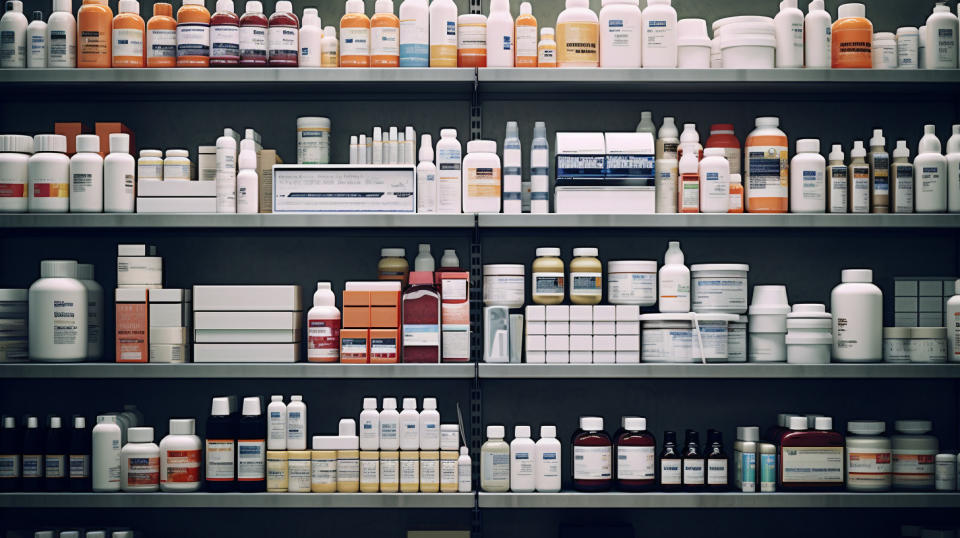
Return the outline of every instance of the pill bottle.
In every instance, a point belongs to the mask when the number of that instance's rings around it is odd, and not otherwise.
[[[710,130],[710,134],[706,142],[705,149],[710,148],[724,148],[724,155],[728,161],[730,174],[740,174],[741,170],[741,145],[735,134],[734,126],[731,124],[712,124]]]
[[[780,484],[783,489],[791,491],[829,491],[843,488],[843,462],[844,444],[842,435],[832,430],[832,418],[820,416],[816,417],[814,427],[808,429],[808,417],[796,416],[790,418],[789,431],[780,438]]]
[[[67,146],[65,136],[53,134],[34,135],[33,142],[34,153],[28,160],[28,210],[32,213],[66,213],[69,208],[69,169],[70,160],[65,154]]]
[[[892,483],[892,463],[891,442],[889,438],[883,435],[886,424],[882,421],[850,421],[847,425],[848,435],[846,439],[846,459],[845,464],[847,489],[851,491],[878,492],[889,491]]]
[[[872,68],[872,49],[873,25],[865,16],[865,5],[861,3],[849,3],[838,6],[838,20],[832,24],[832,68]]]
[[[501,209],[502,183],[501,176],[501,163],[497,151],[497,145],[495,141],[487,140],[472,140],[467,143],[467,154],[463,159],[462,165],[463,169],[462,189],[463,213],[499,213]]]
[[[195,433],[195,419],[169,419],[169,434],[160,441],[160,487],[162,491],[187,492],[196,491],[200,485],[200,463],[202,459],[202,444],[200,439]]]
[[[573,304],[592,305],[600,303],[602,298],[602,265],[598,257],[598,249],[594,247],[573,248],[574,259],[570,263],[570,299]]]
[[[258,0],[246,1],[244,14],[240,18],[239,43],[240,55],[239,66],[266,66],[268,62],[268,47],[267,43],[268,25],[268,19],[263,13],[262,3]]]
[[[610,304],[619,305],[630,305],[651,306],[657,303],[657,262],[653,260],[618,260],[608,262],[607,288],[607,299]]]
[[[872,48],[872,69],[898,69],[898,61],[897,44],[895,36],[892,32],[878,32],[873,35]]]
[[[210,13],[204,5],[204,0],[183,0],[183,4],[177,13],[177,67],[209,67],[210,39]]]
[[[340,22],[340,67],[370,67],[370,42],[371,28],[370,19],[365,15],[363,0],[347,0],[345,6],[345,13]]]
[[[359,469],[360,476],[359,487],[359,491],[363,493],[375,493],[379,491],[380,472],[379,467],[380,460],[378,451],[374,450],[361,450],[359,453]]]
[[[146,67],[174,67],[176,63],[177,46],[176,37],[177,22],[173,17],[172,5],[164,2],[153,3],[153,16],[147,21],[146,30]]]
[[[381,248],[381,258],[377,265],[378,280],[399,281],[402,283],[402,288],[406,288],[409,276],[409,265],[405,257],[405,249],[401,248]]]
[[[113,13],[106,0],[84,0],[77,14],[77,33],[78,41],[77,68],[111,68],[112,48],[112,34]]]
[[[137,161],[137,180],[159,181],[163,179],[163,152],[159,150],[146,149],[140,151],[139,157]]]
[[[677,68],[678,46],[677,13],[671,5],[671,0],[648,0],[646,9],[642,10],[642,31],[641,40],[642,66],[649,68]]]
[[[459,454],[458,450],[450,449],[452,450],[442,450],[439,452],[440,478],[440,492],[447,493],[453,493],[457,492],[458,486],[458,464],[457,462]]]
[[[273,493],[286,492],[289,486],[288,469],[288,452],[281,450],[268,450],[266,454],[266,490]]]
[[[541,37],[538,46],[538,54],[537,67],[544,68],[557,68],[557,45],[555,39],[555,33],[554,28],[548,27],[541,28]]]
[[[625,491],[648,491],[654,488],[656,481],[656,468],[655,464],[656,440],[654,436],[646,430],[646,419],[642,417],[623,417],[623,431],[616,439],[616,475],[618,489]]]
[[[311,452],[306,450],[296,450],[287,452],[288,459],[287,463],[288,467],[287,473],[288,479],[288,492],[295,493],[309,493],[311,490]]]
[[[135,0],[120,0],[118,7],[118,13],[112,23],[112,67],[116,68],[129,67],[145,67],[146,58],[145,53],[145,22],[139,14],[139,2]]]
[[[503,425],[487,425],[487,441],[481,446],[480,487],[483,492],[507,492],[510,488],[510,447],[504,440],[505,430]]]
[[[70,362],[83,361],[88,355],[88,297],[86,288],[77,278],[77,262],[68,260],[43,260],[40,266],[40,279],[33,283],[28,292],[28,302],[29,354],[31,360],[49,362]]]
[[[919,63],[919,53],[918,49],[919,45],[919,31],[917,27],[902,27],[897,29],[896,36],[898,69],[908,69],[913,70],[918,69]]]
[[[210,66],[238,66],[240,56],[239,47],[239,16],[235,13],[233,0],[216,0],[216,12],[211,16],[210,39],[211,44],[210,51]]]
[[[753,213],[786,213],[788,208],[788,142],[786,134],[779,127],[779,117],[758,117],[755,121],[756,128],[747,136],[744,153],[744,162],[745,176],[743,180],[745,188],[746,211]]]
[[[110,153],[104,158],[103,177],[104,211],[116,213],[135,213],[135,180],[136,164],[133,156],[129,154],[130,140],[129,134],[123,133],[110,133],[109,138]]]
[[[915,363],[942,363],[947,361],[947,329],[944,327],[910,327],[910,362]]]
[[[298,18],[293,12],[292,3],[286,0],[281,0],[276,3],[274,13],[268,18],[268,59],[270,67],[298,67],[298,52],[299,48],[298,31],[300,23]]]
[[[359,437],[352,435],[340,435],[337,453],[337,492],[342,493],[355,493],[359,491]]]
[[[935,458],[939,450],[939,443],[937,438],[930,434],[932,427],[932,422],[927,420],[897,420],[894,424],[896,435],[892,436],[893,474],[893,488],[899,490],[930,490],[934,488],[935,482]]]
[[[70,212],[78,213],[91,212],[98,213],[103,211],[104,189],[103,174],[103,159],[100,155],[100,137],[96,135],[81,134],[76,137],[76,152],[70,159]]]
[[[154,442],[154,429],[150,427],[135,427],[129,429],[127,433],[128,441],[121,451],[121,491],[130,492],[151,492],[159,490],[160,449]]]
[[[550,305],[562,304],[565,296],[565,271],[564,264],[560,256],[560,248],[554,247],[542,247],[536,249],[537,258],[533,261],[531,279],[531,290],[533,302],[537,304]]]
[[[419,451],[419,463],[420,467],[419,474],[419,491],[422,493],[438,493],[440,489],[440,472],[439,451],[431,450]]]
[[[709,148],[704,151],[704,157],[699,164],[699,207],[701,213],[728,213],[730,201],[730,179],[729,164],[725,156],[726,150],[722,148]]]
[[[873,272],[869,269],[844,269],[841,275],[841,283],[831,291],[831,311],[833,319],[833,361],[838,362],[878,362],[882,360],[883,306],[882,290],[872,283]]]
[[[573,448],[573,458],[572,471],[574,488],[579,491],[605,491],[610,489],[613,479],[612,441],[603,428],[603,417],[580,417],[579,421],[580,429],[574,437],[572,442]]]
[[[599,15],[600,38],[599,51],[599,57],[600,67],[612,67],[635,68],[641,67],[641,48],[642,28],[641,11],[639,7],[639,0],[604,0]]]
[[[566,0],[565,9],[559,14],[556,25],[557,61],[559,67],[599,67],[599,23],[597,15],[590,9],[588,0]]]
[[[951,453],[936,454],[935,461],[935,489],[938,491],[947,491],[952,492],[957,490],[957,467],[958,457]]]
[[[462,14],[457,17],[458,59],[458,67],[486,67],[486,16],[481,14]]]
[[[91,457],[90,461],[92,492],[114,492],[120,490],[121,467],[120,462],[122,432],[116,415],[98,415],[89,440]],[[22,457],[23,469],[24,490],[28,490],[26,482],[30,478],[28,462],[32,455],[25,435],[23,448],[24,452]],[[36,431],[37,423],[36,417],[28,417],[27,421],[28,433],[32,430]],[[38,479],[42,474],[42,470],[35,469]],[[41,459],[39,455],[35,457]]]
[[[395,493],[399,491],[399,451],[392,451],[382,450],[379,452],[380,458],[380,483],[379,487],[381,493]]]
[[[312,440],[311,463],[311,491],[315,493],[336,493],[337,467],[337,446],[338,436],[314,436]]]
[[[910,362],[910,327],[884,327],[883,332],[883,358],[884,362],[898,363],[906,363]]]
[[[27,212],[28,204],[27,192],[28,188],[28,163],[30,156],[33,152],[33,140],[30,136],[18,135],[0,135],[0,212]]]
[[[189,153],[187,150],[175,149],[168,149],[164,160],[163,177],[165,181],[175,180],[184,181],[190,181],[192,174],[192,164],[189,158]]]
[[[826,186],[825,182],[826,162],[820,152],[820,139],[801,139],[796,142],[797,153],[790,162],[790,213],[824,213],[826,209]]]

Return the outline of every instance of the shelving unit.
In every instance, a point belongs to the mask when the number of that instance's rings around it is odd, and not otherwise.
[[[322,364],[300,363],[293,364],[261,363],[237,364],[206,364],[202,363],[180,364],[118,364],[114,363],[44,364],[31,363],[7,364],[0,363],[0,378],[21,379],[56,379],[60,378],[95,379],[463,379],[474,379],[476,364],[419,365],[415,364],[378,365]]]
[[[933,508],[960,508],[960,493],[850,493],[846,492],[808,493],[790,493],[786,492],[745,494],[741,493],[627,493],[618,492],[598,493],[565,492],[557,493],[490,493],[480,492],[479,497],[479,508],[502,509],[767,509],[846,509],[859,508],[882,509]]]
[[[0,508],[87,509],[135,509],[139,508],[160,509],[298,509],[311,508],[354,509],[358,508],[375,509],[474,509],[475,497],[473,493],[410,493],[341,493],[327,494],[305,493],[181,493],[159,492],[150,493],[0,493]]]
[[[492,364],[482,363],[477,366],[480,379],[719,379],[960,379],[960,364],[923,365],[917,364],[842,364],[810,365],[746,363],[734,364],[551,364]]]

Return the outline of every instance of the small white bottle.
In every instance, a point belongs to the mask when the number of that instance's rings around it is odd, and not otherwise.
[[[946,147],[948,194],[948,211],[952,213],[960,212],[960,125],[952,125],[952,134],[947,142]]]
[[[504,213],[517,214],[522,213],[522,150],[519,135],[519,129],[516,121],[508,121],[506,127],[506,134],[503,148],[503,168],[502,172],[503,182],[502,202]]]
[[[804,56],[804,15],[797,7],[797,0],[782,0],[780,4],[780,10],[774,19],[776,46],[776,68],[799,68],[803,66]]]
[[[862,140],[856,140],[850,154],[851,158],[850,164],[848,168],[849,186],[848,188],[849,212],[860,214],[870,212],[870,190],[869,181],[870,169],[865,159],[867,153]]]
[[[65,154],[67,147],[65,136],[54,134],[38,134],[33,137],[33,153],[28,160],[28,211],[32,213],[68,213],[69,205],[70,160]]]
[[[561,457],[562,451],[560,441],[556,439],[556,425],[542,425],[540,429],[540,438],[536,443],[536,471],[535,488],[537,492],[559,492],[561,488]]]
[[[236,174],[236,212],[240,214],[251,214],[258,213],[259,207],[259,180],[256,170],[256,161],[257,163],[255,141],[251,139],[245,139],[240,142],[240,152],[237,162],[240,171]]]
[[[460,454],[457,461],[458,475],[458,493],[469,493],[473,491],[472,484],[472,462],[467,446],[460,446]]]
[[[437,212],[447,214],[453,213],[457,214],[461,213],[462,207],[461,197],[462,153],[462,147],[457,138],[457,129],[447,128],[440,131],[441,139],[437,142],[436,149],[437,181]]]
[[[292,395],[290,403],[286,407],[286,449],[297,451],[307,450],[307,407],[303,400],[302,395]]]
[[[958,65],[957,39],[958,35],[958,17],[951,12],[949,7],[943,2],[938,2],[926,22],[926,45],[925,49],[926,59],[925,64],[927,69],[956,69]]]
[[[919,142],[918,153],[914,161],[914,171],[915,175],[914,186],[915,212],[920,213],[941,213],[946,211],[948,206],[947,201],[948,194],[947,183],[947,159],[941,153],[941,144],[935,133],[935,125],[927,125],[923,128],[925,133]]]
[[[77,24],[72,12],[72,0],[53,0],[53,11],[50,16],[47,23],[47,67],[54,68],[76,68],[77,29]]]
[[[121,448],[121,431],[115,415],[98,415],[96,424],[91,433],[92,442],[91,457],[91,469],[92,491],[97,492],[114,492],[120,490],[121,467],[120,462]]]
[[[898,140],[896,147],[893,151],[893,161],[891,165],[891,187],[890,191],[892,196],[891,209],[892,213],[914,213],[914,168],[909,159],[910,153],[906,140]]]
[[[510,447],[504,440],[505,430],[503,425],[488,425],[486,430],[487,434],[487,441],[481,446],[480,479],[480,487],[483,492],[506,492],[510,490]]]
[[[437,213],[437,166],[433,163],[434,155],[432,144],[432,138],[430,134],[422,134],[419,152],[419,163],[417,167],[417,213]],[[373,158],[376,159],[376,151]]]
[[[437,400],[433,397],[425,397],[423,400],[423,409],[419,415],[419,449],[431,451],[440,449],[440,416],[437,410]]]
[[[829,166],[827,170],[828,174],[828,189],[829,213],[846,213],[848,210],[848,169],[844,161],[844,153],[840,144],[834,144],[829,155]]]
[[[796,154],[790,162],[790,212],[795,213],[823,213],[826,209],[826,187],[825,183],[826,161],[820,153],[820,139],[801,139],[796,142]]]
[[[225,129],[224,134],[216,140],[216,181],[217,203],[217,213],[237,213],[237,208],[236,141]]]
[[[684,256],[678,241],[670,241],[664,257],[664,263],[658,271],[659,311],[662,313],[688,313],[690,309],[690,271],[684,264]]]
[[[267,441],[267,450],[287,450],[287,424],[286,405],[284,404],[282,395],[271,395],[271,402],[267,407],[267,420],[268,424]]]
[[[487,67],[514,67],[514,20],[510,11],[509,0],[491,0],[489,7],[486,29],[487,59]]]
[[[154,443],[154,429],[150,427],[136,427],[128,429],[128,443],[122,448],[120,457],[121,465],[121,490],[125,492],[153,492],[159,490],[160,454],[159,446]]]
[[[335,297],[330,282],[317,282],[317,289],[314,294],[313,307],[307,312],[307,336],[308,340],[307,355],[309,362],[338,362],[339,356],[341,314],[335,305]]]
[[[642,16],[638,0],[607,0],[603,4],[599,13],[599,29],[600,33],[599,50],[599,57],[600,67],[640,68],[642,64]]]
[[[403,399],[403,409],[399,415],[398,431],[399,435],[399,449],[408,451],[413,450],[419,450],[420,446],[419,427],[419,414],[417,411],[417,405],[416,398],[410,398],[408,397]]]
[[[136,163],[134,158],[129,152],[129,135],[124,133],[114,133],[109,135],[110,153],[104,158],[104,211],[108,213],[133,213],[135,209],[135,175]]]
[[[380,435],[380,414],[377,410],[377,399],[374,397],[363,397],[363,409],[360,414],[359,419],[359,440],[360,450],[380,450],[380,445],[379,439]]]
[[[0,68],[25,68],[27,55],[27,30],[28,22],[23,12],[23,4],[21,0],[6,0],[5,5],[5,11],[0,20],[0,36],[4,37],[0,43]]]
[[[399,414],[397,411],[397,402],[395,397],[385,397],[383,401],[383,408],[379,416],[379,444],[380,450],[394,451],[399,449]]]
[[[946,304],[946,313],[945,318],[946,322],[948,346],[947,351],[947,357],[949,362],[960,362],[960,278],[954,284],[954,293],[948,300]]]
[[[77,264],[77,278],[87,291],[87,358],[95,362],[99,362],[103,355],[104,339],[103,325],[104,321],[104,291],[101,285],[94,280],[94,264]]]
[[[431,272],[435,271],[435,261],[431,253],[431,247],[429,243],[422,243],[418,245],[418,254],[415,259],[414,267],[414,271]]]
[[[833,361],[838,362],[878,362],[882,360],[883,352],[882,340],[883,324],[883,297],[880,288],[872,283],[873,272],[869,269],[844,269],[841,274],[841,283],[832,289],[830,309],[833,321]]]
[[[339,41],[336,34],[336,27],[332,26],[327,26],[323,28],[323,35],[321,43],[321,57],[322,67],[337,67],[339,64]]]
[[[547,140],[545,122],[539,121],[534,124],[534,136],[531,144],[530,157],[530,212],[536,214],[549,213],[549,144]]]
[[[523,493],[534,492],[536,485],[536,446],[530,437],[531,430],[529,425],[516,425],[514,433],[514,438],[510,444],[510,479],[511,491],[517,493]]]
[[[160,487],[162,491],[183,492],[189,492],[196,491],[200,486],[200,469],[202,457],[202,443],[200,439],[195,433],[195,419],[169,419],[169,434],[162,439],[159,445],[160,451]]]
[[[919,29],[916,27],[901,27],[897,29],[896,36],[898,64],[898,69],[916,70],[919,66]]]
[[[47,24],[43,19],[43,11],[34,11],[32,14],[32,19],[27,28],[27,68],[45,68],[47,59]]]
[[[320,18],[316,8],[303,8],[302,27],[299,32],[298,67],[302,68],[307,67],[321,67],[322,40],[324,36]]]
[[[462,184],[463,208],[463,213],[501,213],[501,196],[502,186],[500,158],[497,154],[497,145],[495,141],[489,140],[472,140],[467,143],[467,154],[462,163],[464,179]]]
[[[86,288],[77,278],[77,262],[70,260],[42,260],[40,266],[40,278],[31,285],[28,292],[28,314],[29,356],[31,360],[47,362],[73,362],[82,361],[88,357],[87,329],[88,301]],[[59,320],[73,322],[65,327],[60,327]],[[70,330],[73,325],[77,330]]]
[[[811,0],[808,9],[808,13],[804,21],[803,31],[804,53],[804,67],[809,68],[819,68],[828,69],[832,67],[832,24],[831,15],[824,8],[824,0]]]
[[[724,148],[707,148],[704,152],[704,159],[699,162],[700,194],[700,213],[728,213],[730,208],[730,164],[726,157]]]
[[[677,68],[677,42],[677,13],[671,5],[671,0],[648,0],[646,9],[642,10],[642,42],[641,46],[642,66],[648,68]]]
[[[99,135],[81,134],[76,136],[76,152],[70,159],[70,187],[69,192],[70,212],[82,213],[98,213],[103,212],[104,189],[103,174],[103,158],[99,155],[100,147]]]

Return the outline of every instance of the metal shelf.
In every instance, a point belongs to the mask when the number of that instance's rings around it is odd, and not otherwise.
[[[475,364],[471,363],[455,364],[317,364],[307,363],[285,364],[257,363],[237,363],[143,364],[91,363],[62,364],[12,363],[0,365],[0,379],[44,379],[59,378],[82,379],[235,379],[368,379],[372,378],[391,379],[469,379],[474,377]]]
[[[738,214],[648,214],[644,215],[556,214],[479,214],[478,219],[480,228],[705,228],[916,228],[960,228],[960,214]]]
[[[70,213],[66,214],[0,214],[0,229],[35,228],[259,228],[472,228],[476,222],[473,214],[450,215],[424,214],[368,213],[310,214],[89,214]]]
[[[410,509],[421,508],[474,509],[474,493],[394,493],[205,493],[164,493],[0,493],[0,508],[29,508],[34,509],[83,508],[106,509],[129,508],[153,509],[160,508],[232,508],[255,509],[316,508],[397,508]]]
[[[479,495],[479,508],[514,509],[518,508],[533,509],[612,509],[712,508],[720,509],[754,508],[758,509],[793,508],[817,509],[822,508],[960,508],[960,493],[789,493],[785,492],[744,494],[740,493],[589,493],[571,492],[549,493],[481,493]]]
[[[801,379],[852,378],[875,379],[879,378],[928,379],[960,379],[960,364],[840,364],[812,365],[747,363],[731,364],[531,364],[492,364],[480,363],[478,371],[479,377],[489,379],[544,379],[625,378],[694,379],[724,378],[729,379]]]

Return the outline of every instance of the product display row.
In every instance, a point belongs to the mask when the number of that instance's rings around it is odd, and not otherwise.
[[[130,530],[103,530],[91,528],[84,530],[71,529],[57,530],[37,530],[28,535],[34,538],[131,538],[142,535],[136,531]]]
[[[279,0],[268,19],[259,0],[246,2],[244,14],[235,13],[233,0],[218,0],[212,16],[202,0],[184,0],[174,19],[172,4],[154,3],[153,16],[145,23],[137,0],[121,0],[116,17],[106,0],[85,0],[74,19],[69,1],[54,0],[52,14],[46,23],[42,11],[34,11],[28,25],[21,0],[8,0],[0,25],[9,38],[2,43],[0,68],[80,67],[89,68],[245,66],[302,67],[498,67],[797,68],[957,69],[958,19],[944,2],[938,3],[922,27],[901,26],[895,32],[876,32],[862,3],[841,4],[835,23],[821,0],[811,0],[805,17],[796,0],[784,0],[774,18],[750,15],[725,18],[712,22],[713,38],[709,34],[705,18],[679,19],[669,0],[650,0],[641,12],[638,0],[621,0],[604,4],[598,16],[585,0],[568,0],[554,27],[540,28],[530,2],[522,2],[515,20],[508,0],[492,0],[487,17],[479,13],[460,14],[453,0],[402,0],[397,17],[393,0],[376,0],[374,17],[367,17],[364,0],[348,0],[339,23],[340,41],[334,26],[323,27],[316,8],[304,8],[301,22],[289,1]]]

